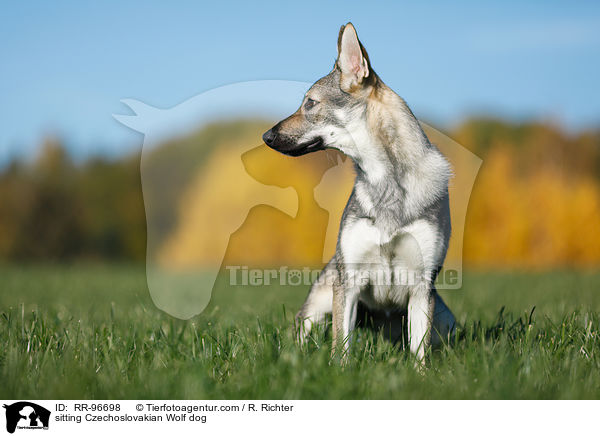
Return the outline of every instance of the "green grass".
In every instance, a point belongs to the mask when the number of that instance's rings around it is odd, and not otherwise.
[[[236,399],[249,398],[321,399],[532,398],[600,398],[600,343],[598,332],[600,301],[600,273],[556,272],[541,274],[471,272],[464,277],[464,289],[443,294],[462,325],[454,345],[431,354],[424,374],[415,370],[411,356],[369,331],[360,331],[347,366],[329,365],[329,336],[321,332],[304,350],[293,342],[292,316],[305,297],[306,288],[291,287],[242,288],[216,291],[210,305],[203,314],[189,321],[176,320],[154,308],[146,289],[144,269],[133,266],[79,266],[2,266],[0,270],[0,398],[75,398],[98,399],[152,398]]]

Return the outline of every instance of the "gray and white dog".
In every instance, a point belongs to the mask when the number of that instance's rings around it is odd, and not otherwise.
[[[286,155],[297,156],[327,148],[338,149],[354,161],[356,174],[355,185],[343,214],[335,254],[312,287],[297,317],[301,327],[301,341],[309,334],[313,323],[322,322],[330,312],[333,320],[333,352],[346,354],[356,322],[359,305],[388,319],[393,327],[402,324],[403,315],[407,314],[408,339],[411,352],[421,361],[430,345],[436,345],[453,333],[455,321],[452,314],[436,291],[434,281],[445,259],[451,230],[448,189],[451,167],[439,150],[430,143],[419,123],[403,99],[385,85],[372,69],[368,56],[352,24],[341,27],[338,42],[338,57],[332,71],[314,84],[307,92],[300,108],[263,135],[264,142],[270,147]]]

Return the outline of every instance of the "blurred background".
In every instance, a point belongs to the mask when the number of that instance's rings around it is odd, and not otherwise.
[[[223,2],[204,5],[192,2],[162,3],[105,2],[91,5],[61,2],[4,5],[0,17],[0,120],[0,261],[7,263],[46,262],[145,262],[146,250],[146,221],[140,178],[142,135],[118,123],[111,115],[129,112],[119,100],[132,97],[159,108],[169,108],[210,89],[240,81],[274,79],[312,82],[329,71],[335,59],[338,27],[351,19],[370,55],[374,68],[388,85],[406,99],[416,115],[484,160],[472,193],[465,224],[463,259],[466,267],[490,269],[595,269],[600,263],[600,98],[597,80],[600,66],[600,6],[592,1],[569,5],[560,2],[482,4],[477,2],[377,5],[349,2],[339,4],[302,2],[284,7],[276,2],[253,4]],[[172,189],[163,203],[173,211],[158,252],[181,265],[203,260],[195,232],[207,232],[194,224],[199,212],[186,207],[185,198],[201,198],[206,208],[222,203],[222,191],[211,189],[211,183],[227,183],[227,160],[248,143],[258,149],[243,162],[247,170],[269,175],[271,184],[285,178],[301,198],[311,198],[313,188],[334,161],[320,153],[291,166],[286,159],[261,147],[260,134],[277,120],[281,108],[221,114],[208,123],[190,119],[163,133],[147,159],[165,163],[172,156],[185,156],[188,166],[166,177]],[[228,248],[230,259],[250,258],[261,264],[314,264],[320,257],[327,220],[326,210],[306,208],[307,217],[290,220],[280,212],[255,210]],[[278,236],[266,237],[274,228]]]
[[[81,2],[56,0],[52,2],[2,2],[0,15],[0,398],[127,398],[600,398],[600,99],[600,1],[404,2],[256,2],[128,1]],[[434,143],[477,155],[482,161],[474,183],[469,183],[472,167],[457,158],[450,193],[454,231],[446,266],[457,260],[463,268],[461,290],[437,288],[458,319],[457,347],[443,350],[430,377],[423,377],[407,354],[399,354],[372,335],[359,336],[356,364],[343,369],[330,364],[326,334],[318,334],[306,349],[294,345],[293,315],[304,301],[309,283],[232,286],[226,265],[303,271],[305,266],[320,269],[353,180],[344,158],[328,150],[293,160],[262,145],[261,133],[298,107],[305,88],[333,67],[339,27],[352,20],[379,76],[406,100]],[[153,268],[155,261],[180,275]]]

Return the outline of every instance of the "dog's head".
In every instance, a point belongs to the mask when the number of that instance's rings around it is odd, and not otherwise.
[[[273,149],[287,155],[298,156],[327,148],[336,148],[350,156],[354,155],[355,140],[364,122],[368,98],[372,91],[377,78],[370,66],[368,55],[359,40],[354,26],[350,22],[340,29],[338,41],[338,56],[333,69],[330,73],[317,81],[306,93],[299,109],[290,116],[277,124],[263,135],[264,142]]]

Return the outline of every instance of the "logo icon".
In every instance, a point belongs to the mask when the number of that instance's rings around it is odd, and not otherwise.
[[[9,433],[14,433],[17,428],[22,429],[48,429],[50,416],[51,412],[43,407],[31,402],[21,401],[23,402],[17,402],[10,405],[2,405],[6,410],[6,428]]]

